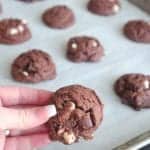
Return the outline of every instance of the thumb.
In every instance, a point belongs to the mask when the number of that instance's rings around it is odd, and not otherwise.
[[[4,149],[5,141],[5,135],[3,131],[1,129],[0,131],[0,150],[3,150]]]
[[[45,123],[51,117],[55,115],[56,115],[56,109],[54,105],[50,105],[48,106],[44,106],[31,108],[17,109],[8,108],[0,107],[0,128],[3,129],[26,129],[33,128],[40,125]]]

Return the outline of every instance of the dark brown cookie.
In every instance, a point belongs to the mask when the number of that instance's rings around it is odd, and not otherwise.
[[[96,130],[101,123],[103,116],[103,106],[100,100],[94,91],[88,88],[84,87],[80,85],[70,85],[72,86],[67,86],[60,89],[56,91],[52,97],[51,102],[51,103],[56,105],[57,110],[58,114],[50,119],[48,122],[48,125],[50,129],[50,139],[55,141],[59,141],[65,144],[73,144],[73,143],[78,141],[81,137],[85,139],[92,139],[94,131]]]
[[[69,40],[67,47],[67,56],[71,61],[78,62],[85,62],[89,61],[90,62],[94,62],[100,60],[104,53],[103,47],[102,46],[99,41],[95,38],[86,36],[81,36],[77,37],[74,37]]]
[[[150,108],[150,76],[148,76],[141,74],[127,74],[122,76],[116,81],[115,86],[115,90],[118,95],[122,98],[122,102],[125,104],[129,105],[138,110],[142,108]]]
[[[35,50],[31,50],[20,55],[16,58],[12,65],[12,69],[11,72],[14,79],[21,82],[27,82],[34,83],[39,82],[45,80],[50,80],[55,78],[56,76],[56,72],[55,65],[52,60],[52,59],[47,53],[40,50],[33,49]]]
[[[150,43],[150,21],[149,23],[143,20],[131,20],[133,21],[129,21],[124,27],[124,33],[126,36],[127,37],[131,40],[138,42],[146,43]]]
[[[4,19],[0,21],[0,43],[7,44],[17,44],[22,43],[30,39],[31,37],[31,33],[27,25],[25,20],[15,19],[11,19],[12,18],[8,19]]]
[[[64,5],[57,5],[57,6],[47,9],[42,16],[42,18],[45,24],[50,27],[54,28],[61,29],[67,28],[71,26],[75,23],[75,17],[73,11],[71,9]]]
[[[120,9],[120,4],[118,0],[90,0],[88,4],[88,10],[92,12],[93,13],[100,15],[102,15],[106,16],[116,14]]]

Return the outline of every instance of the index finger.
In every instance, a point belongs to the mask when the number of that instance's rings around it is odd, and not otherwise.
[[[39,90],[30,88],[20,87],[12,87],[14,86],[7,87],[3,86],[5,87],[0,87],[0,102],[1,102],[3,106],[10,106],[23,104],[24,105],[28,104],[31,105],[45,105],[49,104],[51,96],[52,96],[52,92],[47,91],[43,90]]]

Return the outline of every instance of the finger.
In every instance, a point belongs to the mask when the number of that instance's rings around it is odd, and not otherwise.
[[[48,106],[44,106],[38,107],[27,109],[16,109],[0,107],[0,128],[3,129],[18,129],[22,130],[36,127],[41,125],[48,121],[49,118],[55,115],[56,115],[56,109],[54,105],[50,105]]]
[[[45,124],[43,125],[33,128],[26,130],[11,130],[9,135],[12,136],[24,136],[34,134],[48,133],[49,131],[49,129]]]
[[[38,134],[36,135],[27,136],[13,137],[7,138],[5,146],[5,149],[3,150],[32,150],[34,148],[38,148],[42,146],[46,145],[50,143],[49,135],[47,134]]]
[[[5,135],[2,130],[1,132],[0,130],[0,150],[3,150],[4,149],[5,141]]]
[[[49,103],[50,99],[51,95],[52,97],[52,92],[50,92],[42,90],[38,90],[29,88],[25,88],[21,87],[20,88],[16,87],[11,86],[13,87],[0,87],[0,99],[4,107],[5,106],[9,106],[22,104],[26,104],[41,105],[47,105]]]

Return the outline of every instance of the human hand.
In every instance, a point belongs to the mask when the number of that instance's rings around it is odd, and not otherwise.
[[[49,104],[52,93],[48,92],[49,91],[37,90],[28,88],[6,87],[0,87],[0,150],[32,150],[33,148],[37,148],[49,143],[50,141],[48,134],[48,128],[46,128],[45,122],[47,122],[49,118],[55,115],[56,115],[56,109],[54,105],[47,105]],[[7,138],[4,132],[4,129],[9,129],[10,133],[8,137]]]

